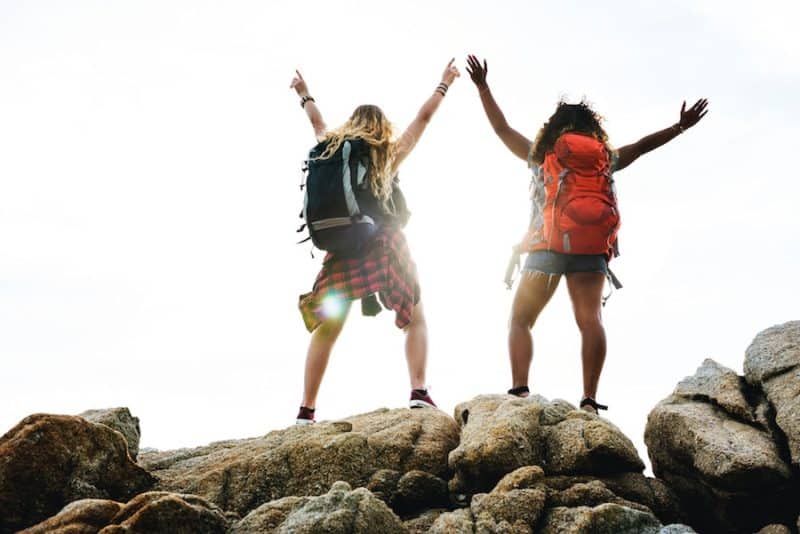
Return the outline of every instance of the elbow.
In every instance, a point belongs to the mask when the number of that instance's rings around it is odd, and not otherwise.
[[[494,131],[498,136],[502,137],[510,131],[510,128],[508,124],[504,122],[500,122],[494,123],[492,125]]]

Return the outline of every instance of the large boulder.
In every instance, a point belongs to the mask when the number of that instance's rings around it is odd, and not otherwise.
[[[71,502],[56,515],[34,526],[19,532],[18,534],[96,534],[99,530],[108,525],[124,505],[115,501],[103,499],[83,499]]]
[[[783,520],[796,507],[791,498],[797,488],[791,469],[759,413],[757,397],[734,371],[707,359],[694,375],[681,382],[673,394],[659,403],[649,415],[645,433],[645,440],[655,475],[666,482],[677,494],[690,518],[690,523],[700,529],[717,532],[751,532],[770,522]]]
[[[117,408],[88,410],[77,415],[92,422],[103,424],[119,432],[125,437],[131,457],[136,460],[139,448],[139,443],[141,434],[139,422],[139,419],[131,414],[128,408],[124,407]]]
[[[34,524],[55,514],[71,501],[88,498],[110,499],[124,501],[153,485],[154,480],[144,469],[133,463],[128,452],[128,446],[121,434],[107,426],[90,422],[80,417],[36,414],[26,418],[0,438],[0,531],[20,529]]]
[[[775,422],[782,432],[787,442],[792,462],[796,468],[800,468],[800,321],[794,321],[766,329],[757,335],[746,351],[744,366],[745,377],[748,383],[763,390],[775,413]]]
[[[609,503],[593,507],[583,506],[571,508],[567,507],[556,507],[549,509],[543,519],[539,529],[539,534],[658,534],[662,527],[661,523],[651,514],[619,505]]]
[[[522,466],[533,465],[541,466],[546,474],[569,475],[607,475],[628,472],[641,472],[644,466],[631,441],[616,427],[606,420],[588,413],[560,400],[550,402],[539,396],[520,398],[508,395],[483,395],[456,406],[455,418],[462,426],[461,443],[449,455],[449,465],[455,472],[455,478],[450,482],[451,492],[468,494],[488,490],[504,475]]]
[[[544,482],[553,495],[557,492],[565,492],[564,497],[571,501],[562,501],[562,496],[552,500],[554,503],[563,502],[572,502],[571,506],[576,506],[575,502],[580,502],[579,506],[595,506],[602,503],[612,503],[625,505],[637,509],[645,509],[651,512],[664,524],[685,522],[687,518],[675,493],[662,481],[651,477],[647,477],[640,473],[622,473],[620,474],[600,477],[584,476],[550,476],[545,478]],[[581,501],[574,501],[572,496],[586,486],[597,489],[599,484],[612,494],[613,498],[604,493],[602,499],[597,499],[593,491],[586,492],[587,498]]]
[[[290,533],[295,534],[407,534],[407,529],[387,505],[364,488],[352,490],[349,484],[340,481],[333,484],[329,492],[321,496],[309,497],[288,497],[264,504],[252,511],[231,529],[230,534]]]
[[[647,506],[620,497],[599,480],[589,478],[584,482],[564,476],[548,477],[539,466],[528,466],[517,469],[502,478],[491,492],[473,495],[468,508],[442,514],[437,517],[430,530],[432,534],[457,532],[494,534],[498,533],[517,534],[530,534],[542,532],[571,532],[576,533],[659,532],[663,525]],[[682,532],[692,532],[687,529]]]
[[[147,492],[138,495],[125,505],[109,500],[82,500],[73,502],[55,516],[19,534],[123,534],[129,533],[168,534],[226,534],[232,520],[226,516],[221,509],[199,497],[190,495],[181,495],[162,492]]]
[[[346,481],[354,487],[366,486],[378,470],[391,470],[399,475],[395,483],[410,487],[425,486],[435,494],[436,478],[448,479],[447,455],[458,443],[458,427],[450,417],[437,410],[383,409],[336,422],[324,422],[308,426],[293,426],[258,438],[220,442],[198,448],[164,452],[142,452],[139,462],[159,478],[157,489],[203,496],[223,508],[244,515],[264,503],[285,497],[319,495],[326,492],[335,481]],[[401,488],[392,487],[393,495],[400,495],[399,506],[415,507]],[[403,475],[412,471],[427,473],[434,478],[418,474],[402,480]]]

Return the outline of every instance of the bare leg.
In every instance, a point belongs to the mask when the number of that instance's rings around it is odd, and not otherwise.
[[[530,331],[539,315],[555,291],[560,280],[560,275],[554,275],[525,272],[521,278],[512,305],[508,343],[512,375],[512,387],[528,386],[528,378],[533,352],[533,341]]]
[[[571,273],[566,275],[567,285],[572,303],[576,321],[580,331],[582,340],[583,397],[595,398],[606,354],[606,338],[602,320],[602,295],[605,279],[604,273]]]
[[[411,322],[405,329],[406,336],[405,345],[405,350],[411,386],[412,389],[424,389],[426,382],[426,370],[428,337],[427,332],[427,326],[423,310],[422,303],[418,302],[414,308]]]
[[[323,376],[327,366],[331,350],[342,329],[350,308],[349,300],[340,317],[328,319],[318,326],[312,334],[307,354],[305,367],[303,400],[301,406],[314,409],[316,399]]]

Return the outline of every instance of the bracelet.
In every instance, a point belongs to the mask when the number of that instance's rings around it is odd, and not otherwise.
[[[679,135],[685,132],[686,129],[679,124],[681,123],[675,123],[671,128],[677,131],[678,136]]]
[[[315,100],[312,96],[308,95],[301,97],[301,103],[300,101],[301,108],[303,108],[304,109],[307,102],[312,101],[310,102],[315,102]]]
[[[444,97],[449,87],[446,83],[442,82],[437,86],[435,92],[438,92],[440,95]]]

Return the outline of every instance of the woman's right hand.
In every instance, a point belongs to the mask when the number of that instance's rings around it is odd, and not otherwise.
[[[296,69],[296,76],[292,80],[290,84],[290,88],[295,90],[300,97],[309,95],[307,85],[300,72]]]
[[[454,64],[456,58],[452,58],[448,63],[442,76],[442,82],[446,84],[449,87],[460,74],[457,67]]]
[[[488,87],[486,78],[488,70],[487,61],[484,59],[482,66],[476,55],[469,54],[467,60],[467,71],[475,85],[480,89]]]

